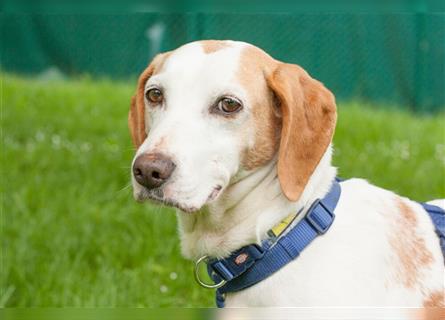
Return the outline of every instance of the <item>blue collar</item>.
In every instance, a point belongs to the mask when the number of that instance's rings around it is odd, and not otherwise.
[[[216,292],[216,303],[219,308],[224,307],[224,298],[226,293],[239,291],[249,287],[265,279],[299,256],[299,255],[313,240],[327,232],[335,217],[334,210],[340,197],[341,191],[340,185],[336,179],[328,193],[323,199],[317,199],[308,210],[304,218],[289,230],[287,230],[292,221],[287,221],[285,229],[278,234],[271,229],[268,233],[269,237],[262,241],[261,245],[253,244],[243,247],[224,259],[213,259],[207,260],[207,271],[215,283],[214,287],[218,288]],[[295,213],[293,219],[299,214]]]

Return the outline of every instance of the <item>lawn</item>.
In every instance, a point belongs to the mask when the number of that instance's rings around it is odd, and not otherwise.
[[[106,80],[94,81],[88,78],[75,80],[49,81],[26,79],[3,74],[2,91],[2,150],[1,154],[2,198],[1,237],[2,245],[0,306],[74,306],[93,307],[104,306],[205,307],[214,305],[212,291],[200,288],[193,280],[192,263],[182,258],[180,254],[174,211],[135,203],[129,185],[129,165],[134,152],[127,129],[127,111],[135,83],[112,82]],[[339,103],[339,122],[335,139],[336,152],[334,161],[342,177],[363,177],[376,184],[417,200],[425,200],[445,196],[445,114],[419,115],[379,106],[354,103]]]

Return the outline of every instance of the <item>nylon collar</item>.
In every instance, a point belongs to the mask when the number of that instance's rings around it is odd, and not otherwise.
[[[302,251],[314,240],[328,231],[335,218],[334,211],[340,197],[341,191],[340,183],[335,179],[329,192],[323,199],[318,199],[312,203],[304,218],[292,227],[292,223],[300,212],[294,213],[290,215],[268,231],[268,238],[262,241],[261,245],[255,244],[248,245],[234,252],[228,257],[224,259],[200,259],[200,261],[206,261],[208,274],[217,285],[212,286],[218,288],[216,292],[216,303],[218,307],[224,307],[224,298],[226,293],[239,291],[249,287],[265,279],[299,256]]]

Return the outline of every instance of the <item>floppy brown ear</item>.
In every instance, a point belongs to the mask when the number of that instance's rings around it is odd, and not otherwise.
[[[156,56],[149,65],[142,73],[139,78],[135,95],[132,97],[131,102],[128,118],[128,123],[131,136],[133,144],[137,148],[143,143],[147,136],[148,127],[146,129],[145,116],[144,89],[147,81],[154,73],[160,70],[164,61],[168,56],[170,52],[167,52]]]
[[[290,201],[298,201],[308,181],[332,140],[336,122],[336,107],[334,95],[318,81],[312,78],[299,66],[290,64],[280,63],[267,80],[269,87],[273,90],[279,101],[282,114],[282,128],[278,161],[278,177],[284,194]]]

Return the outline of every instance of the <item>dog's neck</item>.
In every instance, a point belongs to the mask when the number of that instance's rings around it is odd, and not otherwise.
[[[332,147],[330,146],[310,178],[299,200],[291,203],[282,193],[277,174],[276,158],[265,166],[253,171],[240,173],[224,191],[218,199],[199,212],[192,214],[178,212],[179,227],[182,252],[185,257],[192,259],[196,259],[204,255],[220,258],[228,256],[232,252],[246,245],[259,242],[266,237],[267,231],[293,212],[297,212],[302,208],[306,208],[318,198],[322,198],[328,191],[336,175],[336,169],[331,164]],[[303,211],[297,219],[303,217]]]

